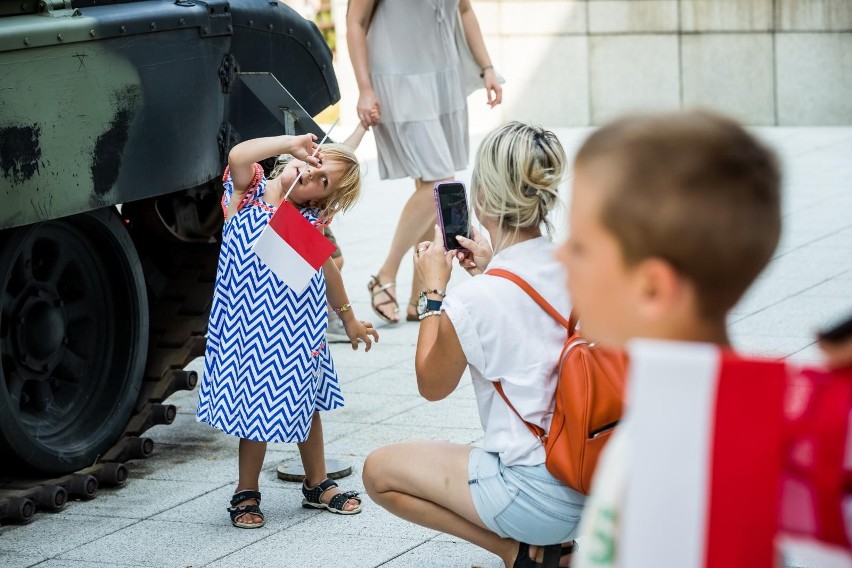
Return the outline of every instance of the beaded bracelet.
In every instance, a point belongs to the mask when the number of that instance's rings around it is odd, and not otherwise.
[[[332,308],[332,310],[335,314],[339,316],[343,312],[348,311],[352,308],[350,303],[345,304],[339,308]]]

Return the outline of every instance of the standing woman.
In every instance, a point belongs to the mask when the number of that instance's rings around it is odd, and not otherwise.
[[[415,179],[415,191],[408,200],[401,214],[392,243],[384,264],[368,284],[375,313],[390,324],[400,321],[395,289],[395,278],[404,254],[422,240],[430,240],[436,217],[432,187],[438,181],[452,179],[454,172],[467,166],[469,150],[468,120],[466,98],[469,93],[470,77],[464,70],[469,68],[471,55],[486,91],[487,103],[492,108],[502,101],[502,91],[489,56],[470,0],[350,0],[347,16],[347,42],[360,93],[357,108],[359,118],[365,127],[373,126],[379,158],[380,179],[411,178]],[[407,308],[406,320],[417,321],[416,302],[421,289],[415,277]]]

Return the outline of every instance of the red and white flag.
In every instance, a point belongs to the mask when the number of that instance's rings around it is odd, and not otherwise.
[[[810,518],[826,514],[815,510],[813,500],[789,504],[790,497],[783,490],[795,441],[791,424],[791,370],[780,361],[744,359],[710,344],[644,341],[631,344],[628,413],[623,426],[629,445],[630,470],[622,525],[624,543],[619,554],[624,568],[769,568],[779,565],[778,539],[782,526],[782,511]],[[819,564],[823,567],[849,566],[849,557],[841,553],[833,564]],[[817,543],[823,538],[818,532],[819,521],[808,524],[812,531],[808,538]],[[831,514],[840,514],[842,502],[836,489]],[[846,444],[846,430],[843,426],[839,440],[822,446]],[[833,467],[838,479],[843,476],[839,460]],[[810,485],[816,493],[824,494],[827,488]],[[849,399],[847,395],[844,417],[848,423]]]
[[[809,565],[830,568],[852,566],[850,550],[852,541],[852,367],[830,371],[816,368],[800,368],[790,365],[785,400],[785,461],[782,473],[780,535],[779,544],[788,555]]]
[[[289,202],[283,200],[255,243],[253,249],[260,259],[289,287],[297,293],[301,293],[334,250],[335,246]]]
[[[253,246],[254,253],[289,287],[297,293],[302,293],[313,277],[331,255],[336,247],[287,200],[306,168],[302,168],[294,179],[277,209]],[[340,119],[337,118],[311,155],[315,157]]]

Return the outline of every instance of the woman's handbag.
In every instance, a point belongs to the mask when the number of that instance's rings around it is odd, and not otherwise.
[[[506,396],[500,383],[494,382],[494,387],[506,403],[544,445],[546,454],[546,467],[552,475],[580,493],[588,494],[598,458],[622,417],[627,361],[624,352],[604,349],[585,339],[577,332],[577,319],[573,309],[568,321],[530,285],[514,273],[500,269],[492,269],[484,274],[506,278],[520,287],[550,315],[567,330],[567,338],[560,357],[553,416],[549,432],[524,420]]]

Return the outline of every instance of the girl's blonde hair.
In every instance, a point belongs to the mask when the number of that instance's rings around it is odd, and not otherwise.
[[[317,205],[322,211],[321,220],[328,222],[338,213],[348,211],[359,198],[361,189],[361,175],[360,164],[352,149],[348,146],[338,143],[329,143],[322,146],[321,150],[325,164],[332,161],[341,165],[339,182],[332,192],[322,201]],[[280,156],[268,178],[273,179],[279,175],[294,157],[288,154]]]
[[[472,176],[473,197],[479,215],[499,220],[499,229],[517,230],[538,227],[544,224],[548,234],[552,235],[553,226],[547,216],[559,202],[558,185],[562,180],[567,160],[564,150],[555,134],[542,128],[514,121],[500,127],[488,134],[479,147]]]

